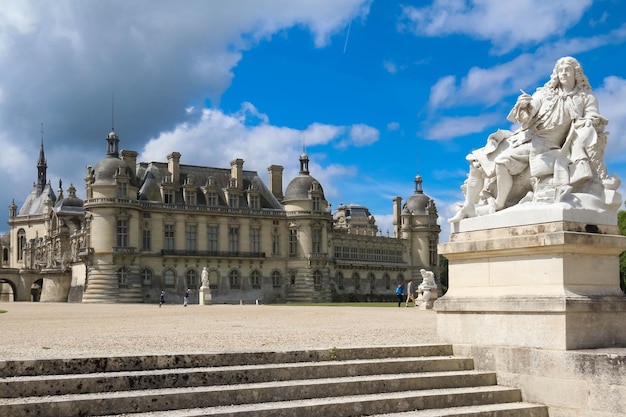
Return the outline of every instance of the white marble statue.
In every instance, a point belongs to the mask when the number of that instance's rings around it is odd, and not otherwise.
[[[599,114],[598,101],[578,61],[571,57],[563,57],[556,62],[550,80],[531,95],[523,91],[506,119],[520,126],[516,131],[499,130],[488,137],[486,146],[469,154],[470,170],[464,187],[465,199],[449,222],[458,222],[464,218],[491,213],[522,203],[538,204],[563,203],[570,207],[617,211],[621,204],[621,195],[616,191],[621,182],[616,175],[608,175],[604,160],[604,151],[608,134],[604,129],[609,121]]]
[[[207,267],[204,267],[201,274],[201,284],[202,284],[201,288],[204,289],[210,289],[209,274],[207,270]]]
[[[423,269],[421,268],[420,272],[423,278],[422,283],[419,284],[417,289],[418,295],[418,301],[424,308],[428,309],[432,309],[434,301],[438,296],[438,290],[437,285],[435,281],[434,272]]]

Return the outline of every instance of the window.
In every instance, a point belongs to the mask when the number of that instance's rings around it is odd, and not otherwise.
[[[165,224],[164,227],[164,249],[167,250],[174,250],[175,246],[175,232],[174,225],[172,224]]]
[[[389,275],[389,274],[386,273],[383,275],[383,279],[385,286],[386,289],[390,289],[391,287],[391,279]]]
[[[194,269],[189,269],[186,274],[186,288],[190,288],[196,289],[194,288],[199,288],[198,278],[198,274],[196,270]]]
[[[118,269],[117,273],[118,283],[119,288],[128,288],[129,284],[128,270],[124,267],[123,267],[119,269]]]
[[[278,271],[273,271],[271,275],[272,283],[273,287],[280,287],[282,279],[281,278],[281,273]]]
[[[314,287],[316,290],[320,290],[322,286],[322,272],[319,270],[315,270],[313,274],[313,279]]]
[[[239,251],[239,228],[237,227],[229,227],[229,233],[228,237],[229,245],[229,251],[233,253],[235,253]]]
[[[17,245],[18,243],[17,252],[17,259],[19,260],[23,260],[23,257],[24,251],[26,247],[26,242],[25,233],[24,229],[20,229],[18,232],[17,239]]]
[[[186,204],[189,205],[197,205],[197,195],[195,191],[187,191],[186,194]]]
[[[249,199],[250,209],[256,210],[260,209],[260,199],[258,195],[250,195]]]
[[[167,204],[174,204],[174,194],[173,190],[165,190],[164,193],[164,203]]]
[[[368,279],[370,288],[372,291],[375,290],[376,282],[375,277],[373,273],[371,273],[368,275]]]
[[[239,196],[237,195],[229,194],[229,206],[232,208],[238,208],[239,206]]]
[[[142,281],[142,285],[147,286],[151,286],[152,284],[152,271],[148,268],[144,268],[141,272]]]
[[[293,229],[290,230],[289,241],[289,256],[292,257],[296,257],[298,254],[298,234],[297,230]]]
[[[322,252],[321,248],[322,244],[321,245],[322,239],[322,232],[321,228],[315,228],[313,229],[312,230],[312,253],[318,254]]]
[[[312,199],[312,211],[314,211],[319,212],[321,208],[321,198],[318,196],[313,196]]]
[[[120,198],[127,198],[128,194],[128,183],[122,182],[118,182],[117,185],[117,197]]]
[[[128,220],[117,220],[116,224],[117,224],[117,232],[116,246],[121,247],[128,247]]]
[[[7,263],[9,259],[9,252],[7,248],[3,248],[3,256],[2,254],[3,259],[3,263]]]
[[[279,254],[280,254],[280,236],[276,234],[273,234],[272,237],[272,253],[276,255]]]
[[[258,228],[251,228],[250,231],[250,251],[253,253],[259,253],[261,252],[260,245],[260,229]]]
[[[197,226],[195,225],[187,225],[186,228],[186,250],[189,251],[195,251],[197,247]]]
[[[262,277],[260,271],[256,270],[255,270],[251,272],[250,279],[251,287],[254,288],[261,288],[261,281]]]
[[[336,276],[337,285],[339,289],[344,289],[345,286],[344,281],[344,276],[342,272],[338,272]]]
[[[163,278],[163,283],[165,287],[167,287],[171,288],[175,287],[175,283],[176,279],[174,270],[170,269],[168,269],[164,271]]]
[[[229,273],[229,281],[231,289],[239,289],[240,287],[240,274],[238,270],[231,270]]]
[[[144,229],[142,233],[143,234],[142,239],[142,249],[145,250],[151,250],[151,230],[148,229]]]
[[[207,227],[208,251],[213,252],[217,252],[218,250],[218,226],[216,225],[211,225]]]
[[[436,240],[431,238],[430,240],[429,238],[429,260],[431,265],[437,265],[437,242]]]
[[[360,289],[360,278],[359,274],[355,272],[352,276],[354,288],[356,290]]]
[[[210,207],[217,207],[218,205],[218,198],[217,193],[213,192],[211,192],[207,194],[207,205]]]

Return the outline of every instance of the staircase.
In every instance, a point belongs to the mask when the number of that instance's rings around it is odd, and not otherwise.
[[[0,417],[41,416],[67,417],[90,416],[180,417],[203,416],[290,416],[357,416],[468,417],[473,416],[496,417],[548,417],[546,406],[522,402],[520,390],[498,386],[495,373],[473,370],[473,359],[453,356],[450,345],[422,345],[424,346],[360,348],[294,351],[90,358],[25,361],[0,361]]]

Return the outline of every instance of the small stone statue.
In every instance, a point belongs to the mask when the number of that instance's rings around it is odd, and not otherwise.
[[[434,301],[438,298],[438,291],[433,272],[421,268],[420,272],[422,276],[423,280],[421,284],[420,283],[417,289],[418,293],[418,303],[420,303],[420,308],[425,309],[432,309]]]
[[[206,267],[204,267],[201,274],[201,285],[202,283],[201,289],[208,289],[210,288],[209,275]]]

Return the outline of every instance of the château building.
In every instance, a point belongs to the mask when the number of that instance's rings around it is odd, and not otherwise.
[[[382,300],[393,299],[396,283],[413,278],[417,284],[421,281],[420,268],[430,269],[439,275],[437,249],[439,230],[435,202],[423,192],[421,176],[415,177],[415,191],[403,205],[401,196],[393,199],[393,236],[383,236],[368,209],[358,205],[340,205],[333,213],[320,183],[309,173],[309,159],[304,150],[299,159],[300,173],[288,182],[283,194],[283,166],[273,165],[268,168],[268,184],[263,183],[257,172],[244,169],[243,159],[231,160],[229,169],[181,164],[181,153],[173,152],[167,156],[167,162],[138,162],[136,151],[118,151],[120,137],[113,129],[106,138],[107,150],[104,159],[85,171],[85,200],[77,198],[75,186],[70,185],[64,194],[61,180],[56,194],[47,178],[43,138],[37,164],[37,181],[19,209],[14,200],[9,209],[9,233],[1,237],[0,300],[99,303],[157,303],[162,289],[166,294],[166,302],[180,302],[186,289],[190,289],[190,302],[198,302],[202,270],[207,270],[213,303],[271,303]]]

